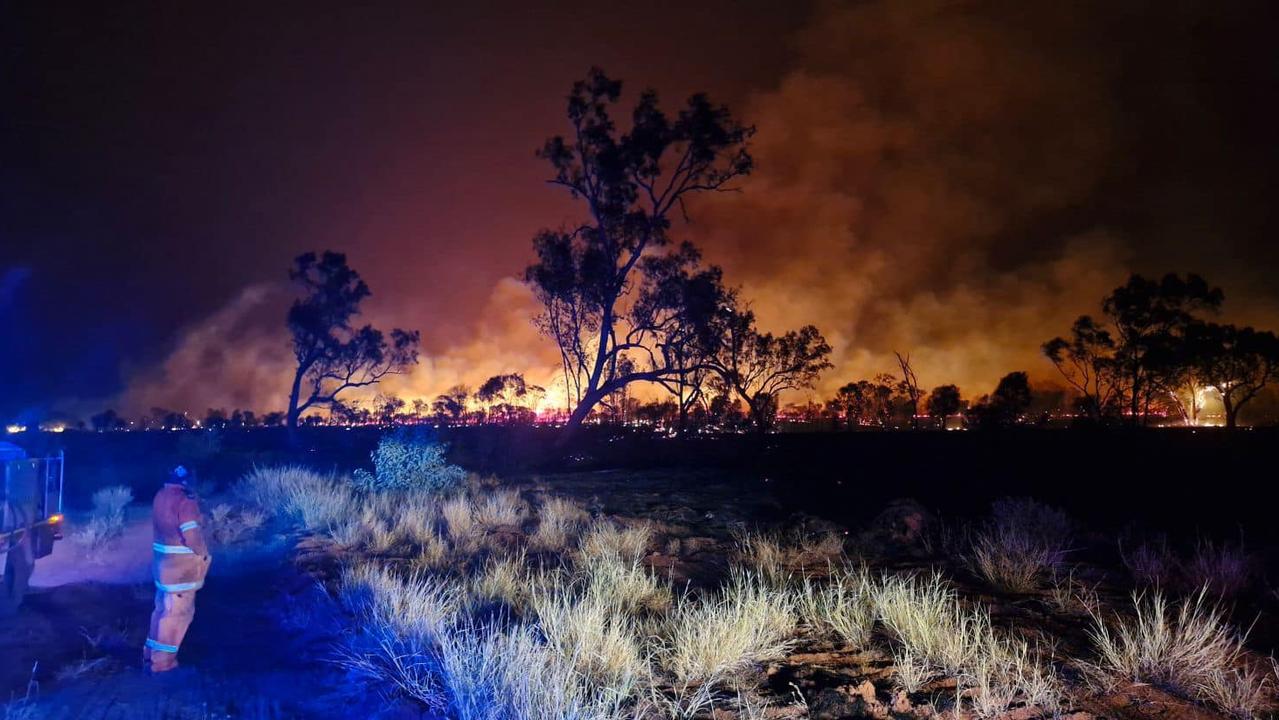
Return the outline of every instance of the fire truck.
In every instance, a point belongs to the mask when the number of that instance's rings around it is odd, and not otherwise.
[[[31,458],[20,447],[0,441],[0,561],[3,567],[3,575],[0,579],[0,615],[12,614],[21,603],[36,561],[51,554],[54,542],[61,539],[63,526],[62,499],[64,460],[61,451],[55,456]]]

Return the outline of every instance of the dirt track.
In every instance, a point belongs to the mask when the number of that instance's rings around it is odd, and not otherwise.
[[[339,669],[327,662],[334,639],[304,609],[303,599],[315,592],[314,583],[295,572],[280,541],[216,554],[206,588],[198,596],[196,618],[182,648],[179,671],[150,678],[139,667],[152,601],[149,579],[137,582],[137,568],[146,566],[150,550],[149,526],[140,531],[135,519],[108,562],[90,566],[85,575],[97,582],[68,582],[34,589],[17,616],[0,621],[0,701],[24,695],[35,664],[37,718],[86,719],[326,718],[369,717],[365,698],[353,696]],[[39,581],[71,579],[76,547],[65,541]]]

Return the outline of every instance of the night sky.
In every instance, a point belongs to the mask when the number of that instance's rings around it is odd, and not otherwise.
[[[1226,319],[1279,329],[1274,90],[1279,79],[1265,4],[1198,2],[904,2],[840,3],[751,2],[558,3],[553,10],[526,3],[374,3],[369,8],[318,11],[316,3],[190,7],[110,2],[76,11],[53,3],[6,3],[0,19],[0,418],[36,418],[53,410],[233,407],[280,408],[289,355],[283,332],[284,276],[291,257],[311,248],[344,250],[374,290],[369,318],[422,330],[424,365],[397,388],[410,397],[511,369],[537,374],[555,363],[553,350],[529,327],[529,295],[514,279],[530,259],[533,233],[572,221],[578,208],[544,182],[548,169],[532,155],[545,137],[564,130],[563,99],[571,82],[599,64],[633,90],[652,85],[670,106],[701,89],[759,128],[755,150],[759,168],[740,194],[703,203],[686,232],[740,285],[767,326],[819,325],[837,350],[827,386],[888,369],[892,349],[912,350],[925,386],[954,381],[981,393],[1008,369],[1050,376],[1037,348],[1132,272],[1198,271],[1226,289]]]

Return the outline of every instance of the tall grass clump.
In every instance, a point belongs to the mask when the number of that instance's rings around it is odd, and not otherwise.
[[[1056,710],[1060,695],[1059,683],[1040,657],[1024,640],[998,632],[993,626],[988,611],[979,607],[964,609],[953,588],[937,573],[925,576],[890,576],[883,578],[874,591],[876,612],[884,626],[901,645],[897,655],[957,678],[962,697],[968,700],[974,713],[983,718],[1000,715],[1016,704],[1036,707],[1048,711]],[[919,667],[910,667],[900,681],[904,686],[927,675]]]
[[[532,579],[526,565],[526,557],[523,553],[512,556],[490,556],[479,573],[470,581],[469,592],[472,600],[480,602],[498,602],[518,611],[523,609],[528,599]]]
[[[1233,598],[1248,589],[1252,581],[1255,559],[1241,544],[1217,544],[1210,541],[1200,541],[1194,552],[1182,566],[1185,586],[1196,589],[1206,588],[1215,596],[1225,599]]]
[[[387,626],[400,635],[437,639],[444,630],[455,622],[462,607],[463,595],[458,585],[450,580],[420,572],[399,573],[376,562],[365,562],[344,569],[338,585],[338,598],[346,609],[370,624]]]
[[[562,551],[567,547],[570,541],[588,521],[590,516],[582,507],[572,500],[557,497],[551,498],[544,502],[537,513],[538,525],[530,541],[535,548],[550,551]]]
[[[620,528],[616,523],[604,520],[599,520],[590,526],[579,538],[578,556],[581,562],[587,564],[606,558],[618,558],[627,562],[638,562],[644,557],[652,536],[652,526],[646,522]]]
[[[973,571],[995,587],[1012,592],[1030,592],[1040,587],[1045,578],[1061,565],[1069,551],[1073,533],[1070,519],[1062,511],[1029,499],[1001,499],[992,504],[991,518],[973,533],[968,559]]]
[[[1272,717],[1276,706],[1276,668],[1272,659],[1269,667],[1256,663],[1243,663],[1238,667],[1226,670],[1218,669],[1212,671],[1197,689],[1199,697],[1238,720],[1256,720]]]
[[[766,580],[779,585],[788,583],[793,568],[805,569],[827,564],[843,553],[843,538],[836,533],[806,534],[799,530],[784,537],[778,534],[746,531],[735,533],[739,558],[744,565],[751,568]]]
[[[441,639],[456,622],[462,601],[460,590],[451,581],[421,573],[399,574],[377,563],[362,563],[344,569],[338,583],[337,597],[343,607],[357,618],[358,631],[348,636],[345,648],[339,651],[338,662],[357,675],[389,684],[432,709],[441,710],[447,706],[448,697],[440,681],[437,654]]]
[[[957,675],[970,665],[977,651],[976,639],[984,635],[989,622],[988,616],[979,610],[967,611],[959,604],[954,588],[938,572],[924,576],[908,575],[885,576],[874,588],[874,605],[880,621],[893,637],[912,652],[951,675]]]
[[[123,484],[99,489],[92,495],[92,509],[87,523],[83,528],[71,534],[71,540],[91,553],[97,553],[123,534],[125,523],[125,509],[133,500],[132,490]]]
[[[1181,695],[1209,702],[1243,719],[1265,713],[1273,701],[1272,676],[1248,666],[1244,646],[1244,636],[1227,623],[1222,608],[1207,602],[1207,588],[1173,606],[1158,592],[1133,594],[1133,615],[1108,619],[1096,614],[1090,634],[1097,652],[1097,660],[1090,667],[1093,676],[1110,685],[1121,679],[1158,685]]]
[[[356,470],[351,479],[357,488],[367,491],[403,490],[410,489],[443,492],[460,486],[467,476],[461,467],[446,462],[446,445],[433,441],[427,433],[417,428],[399,428],[382,436],[371,456],[374,471]]]
[[[321,474],[300,466],[281,466],[268,468],[254,468],[232,488],[237,496],[260,507],[266,512],[298,521],[308,530],[323,530],[346,521],[355,516],[359,508],[348,482],[339,476]]]
[[[572,583],[566,587],[542,587],[533,593],[531,603],[536,614],[539,629],[549,646],[591,683],[603,687],[629,686],[649,674],[649,665],[640,641],[640,630],[634,618],[615,605],[613,596],[590,587],[583,589]]]
[[[794,600],[789,592],[780,591],[753,573],[736,570],[718,594],[699,599],[686,595],[678,600],[666,620],[664,643],[659,652],[662,664],[674,677],[678,685],[687,687],[723,681],[755,664],[782,657],[792,647],[796,624]]]
[[[833,571],[825,584],[819,584],[808,577],[802,580],[796,593],[796,601],[800,619],[820,635],[833,635],[850,646],[863,646],[869,638],[876,620],[873,584],[866,568],[841,568]]]
[[[441,514],[444,520],[449,537],[456,543],[469,539],[477,532],[477,524],[475,518],[475,507],[470,497],[465,494],[459,494],[445,500],[441,506]]]
[[[474,503],[474,509],[473,514],[475,522],[483,528],[490,529],[508,526],[521,526],[526,513],[526,508],[518,491],[510,489],[492,491]]]
[[[637,560],[626,559],[613,555],[595,557],[578,567],[579,574],[584,577],[590,594],[604,599],[621,612],[632,614],[642,612],[660,612],[669,608],[673,601],[673,594],[669,585],[661,580],[647,567]]]
[[[574,658],[566,656],[546,642],[535,627],[521,624],[508,629],[470,624],[462,624],[442,638],[439,654],[440,678],[449,696],[449,714],[459,720],[608,720],[634,716],[629,710],[640,687],[639,679],[620,678],[612,685],[600,685],[579,671]]]

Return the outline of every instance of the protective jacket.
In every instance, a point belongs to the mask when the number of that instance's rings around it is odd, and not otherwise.
[[[144,662],[153,673],[177,668],[177,652],[194,616],[195,593],[202,587],[211,561],[202,526],[202,521],[196,496],[180,484],[167,482],[156,494],[153,504],[154,543],[153,575],[156,587],[155,606],[151,619],[150,632],[144,648]]]

